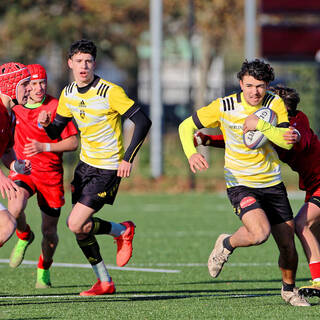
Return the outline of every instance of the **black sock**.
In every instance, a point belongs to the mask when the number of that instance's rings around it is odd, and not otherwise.
[[[77,243],[91,265],[94,265],[102,261],[102,258],[100,254],[100,249],[98,243],[93,235],[89,235],[87,239],[79,240],[77,238]]]
[[[286,291],[293,291],[294,287],[295,289],[295,284],[288,284],[282,281],[283,286],[283,290]]]
[[[92,218],[92,228],[90,232],[90,234],[109,234],[111,230],[111,223],[109,222],[96,217]]]
[[[223,240],[223,246],[231,252],[233,252],[234,248],[231,246],[230,241],[231,236],[228,237]]]

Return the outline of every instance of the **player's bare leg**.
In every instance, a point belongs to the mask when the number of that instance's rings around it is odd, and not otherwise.
[[[42,253],[39,259],[37,273],[37,277],[36,288],[40,289],[45,288],[51,287],[50,273],[49,269],[53,261],[53,256],[59,241],[57,231],[57,226],[59,217],[54,217],[48,215],[42,211],[42,232],[43,236],[42,241]]]
[[[272,234],[278,247],[280,252],[278,264],[280,269],[282,273],[282,284],[281,295],[284,300],[288,303],[294,306],[310,306],[310,304],[302,297],[298,294],[298,290],[295,287],[295,283],[296,273],[298,262],[298,257],[294,241],[294,221],[290,219],[290,221],[272,226]]]
[[[8,201],[8,209],[16,219],[17,224],[16,233],[19,239],[14,248],[10,256],[10,260],[9,265],[14,268],[18,267],[22,262],[24,258],[25,253],[28,247],[34,240],[34,235],[26,221],[26,217],[24,211],[25,207],[26,207],[29,196],[29,192],[23,188],[19,188],[18,196],[17,199]]]
[[[305,252],[309,266],[310,271],[312,279],[311,284],[304,286],[299,289],[299,293],[305,296],[320,296],[320,247],[318,239],[319,235],[316,231],[319,231],[320,213],[320,208],[313,203],[309,202],[303,205],[298,214],[295,218],[296,226],[296,232],[300,240]]]
[[[0,248],[7,241],[8,241],[14,232],[16,227],[16,220],[3,205],[0,204]]]
[[[230,236],[226,234],[223,234],[219,236],[215,244],[214,248],[209,257],[208,262],[208,271],[212,277],[217,277],[221,271],[224,264],[228,259],[233,250],[238,247],[246,247],[260,244],[267,240],[270,233],[270,225],[268,220],[263,210],[259,209],[255,209],[248,212],[243,215],[242,220],[243,226],[240,227],[235,233]]]

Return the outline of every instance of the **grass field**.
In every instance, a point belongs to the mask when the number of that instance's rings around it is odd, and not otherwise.
[[[318,298],[309,299],[313,306],[309,308],[296,308],[288,305],[280,298],[281,279],[277,264],[278,253],[273,239],[258,247],[244,248],[235,251],[217,279],[210,278],[206,265],[208,256],[218,235],[225,232],[232,232],[241,224],[232,213],[231,206],[224,195],[197,194],[173,195],[150,194],[142,195],[125,194],[120,192],[114,206],[104,208],[97,216],[120,222],[131,218],[137,225],[133,257],[127,266],[121,269],[116,267],[115,262],[116,247],[111,236],[99,236],[101,250],[117,288],[116,295],[95,297],[80,297],[79,292],[90,287],[95,281],[94,275],[76,244],[72,234],[66,229],[65,220],[70,207],[68,199],[63,211],[59,227],[60,242],[55,257],[55,264],[52,268],[51,276],[54,288],[42,290],[35,289],[36,262],[40,252],[40,233],[39,214],[33,198],[29,203],[27,210],[29,222],[36,235],[36,239],[27,252],[25,259],[27,263],[14,270],[8,267],[8,258],[16,240],[15,235],[0,251],[0,270],[1,274],[0,295],[0,319],[28,320],[43,319],[288,319],[314,319],[319,315],[320,307]],[[308,268],[300,245],[297,240],[300,261],[297,277],[297,286],[305,285],[310,277]],[[291,200],[295,212],[303,200]]]

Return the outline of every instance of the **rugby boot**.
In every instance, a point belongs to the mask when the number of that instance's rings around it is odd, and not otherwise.
[[[110,277],[110,282],[107,281],[103,282],[101,282],[98,278],[98,280],[89,290],[81,292],[80,295],[81,296],[94,296],[99,295],[112,294],[116,291],[114,283]]]
[[[311,297],[316,296],[320,298],[320,282],[318,281],[312,281],[311,279],[311,285],[301,287],[298,291],[300,295],[301,295],[305,297]]]
[[[229,234],[221,234],[217,239],[214,248],[209,257],[208,262],[208,270],[210,275],[215,278],[219,275],[225,262],[227,262],[228,258],[232,252],[227,249],[223,246],[223,243],[224,239],[230,236]]]
[[[125,221],[125,222],[120,223],[126,227],[126,229],[124,233],[118,237],[114,237],[115,240],[117,244],[117,253],[116,262],[119,267],[122,267],[126,265],[129,261],[132,255],[132,244],[135,232],[135,226],[133,222],[129,221]]]
[[[31,230],[30,232],[30,236],[28,240],[24,240],[18,239],[18,241],[15,246],[10,256],[10,260],[9,263],[10,267],[15,268],[17,268],[22,262],[24,258],[25,254],[26,251],[29,245],[33,242],[34,238],[34,234]]]
[[[49,269],[45,269],[37,268],[37,277],[36,286],[34,286],[38,289],[42,289],[51,288],[50,273]]]
[[[294,290],[292,291],[284,291],[282,286],[281,292],[281,296],[283,300],[293,306],[297,306],[306,307],[311,306],[304,297],[300,296],[298,292],[298,288],[294,288]]]

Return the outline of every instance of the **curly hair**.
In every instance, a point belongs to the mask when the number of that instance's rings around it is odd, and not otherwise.
[[[272,67],[268,64],[261,60],[257,59],[256,59],[252,61],[245,60],[242,65],[240,72],[238,72],[237,76],[239,80],[243,80],[243,76],[248,75],[254,77],[255,79],[264,81],[267,83],[269,83],[274,80],[274,71]]]
[[[297,107],[300,101],[300,97],[298,93],[295,89],[284,86],[285,85],[278,84],[277,86],[273,87],[270,88],[271,91],[280,96],[283,100],[288,110],[289,117],[290,116],[295,116]]]
[[[81,39],[71,44],[68,55],[68,58],[71,59],[74,54],[81,53],[86,53],[91,54],[95,61],[96,60],[97,50],[97,49],[95,45],[91,40]]]

